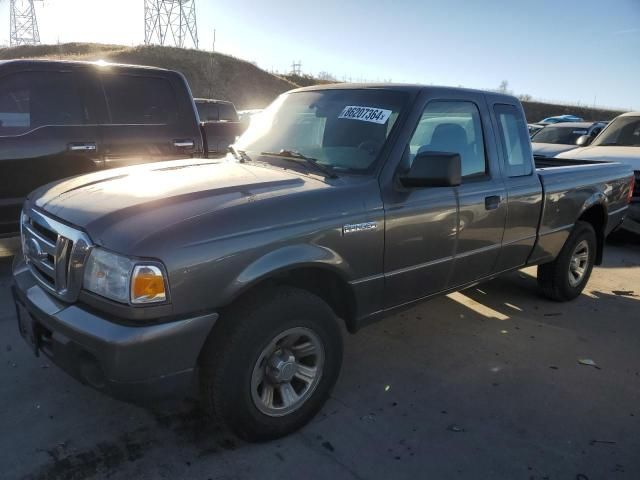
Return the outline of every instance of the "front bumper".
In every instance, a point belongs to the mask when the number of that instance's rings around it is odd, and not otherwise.
[[[44,354],[55,364],[80,381],[117,398],[138,403],[152,402],[162,399],[184,397],[196,393],[195,375],[198,356],[207,337],[218,317],[215,312],[159,324],[134,326],[115,323],[80,305],[63,303],[44,291],[38,284],[22,260],[17,257],[13,267],[14,283],[12,287],[21,334],[37,355]]]

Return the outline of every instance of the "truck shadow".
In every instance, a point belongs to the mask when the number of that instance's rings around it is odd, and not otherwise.
[[[195,403],[185,402],[179,406],[175,405],[169,410],[152,408],[148,409],[156,422],[121,434],[111,440],[99,442],[88,448],[80,450],[69,448],[70,442],[63,442],[43,451],[49,456],[50,460],[36,471],[23,478],[33,480],[66,479],[83,479],[103,475],[109,477],[131,464],[169,444],[173,445],[177,451],[186,449],[189,453],[186,458],[200,459],[223,452],[236,450],[244,444],[221,426],[208,419]],[[191,461],[185,461],[187,467],[191,465]]]
[[[551,301],[540,294],[535,278],[523,272],[517,272],[481,285],[464,290],[460,293],[494,312],[498,312],[501,319],[507,319],[517,316],[527,316],[534,312],[536,321],[543,323],[556,324],[557,318],[577,306],[594,312],[605,311],[612,307],[629,312],[640,307],[640,291],[624,290],[607,292],[585,289],[587,291],[571,302],[564,303]]]

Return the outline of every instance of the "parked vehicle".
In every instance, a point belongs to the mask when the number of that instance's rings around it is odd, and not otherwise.
[[[533,151],[534,156],[549,157],[553,157],[563,152],[582,146],[588,145],[603,129],[605,125],[601,123],[589,122],[564,122],[559,124],[550,125],[541,130],[531,138]]]
[[[533,124],[527,124],[528,128],[529,136],[532,137],[539,131],[545,127],[543,125]]]
[[[98,63],[33,60],[0,61],[0,175],[3,181],[0,191],[0,236],[17,234],[20,209],[27,194],[40,185],[72,175],[145,162],[178,158],[200,157],[203,153],[203,139],[188,84],[180,73],[156,68]]]
[[[593,265],[601,263],[605,236],[624,219],[634,175],[628,166],[611,162],[560,167],[550,158],[536,170],[521,103],[512,96],[461,89],[414,86],[342,85],[301,88],[279,97],[236,143],[226,161],[187,160],[143,165],[85,175],[39,188],[26,199],[22,216],[24,256],[17,256],[13,267],[14,291],[21,332],[31,347],[92,387],[124,399],[190,393],[195,385],[206,409],[247,440],[265,440],[290,433],[308,422],[322,407],[337,379],[343,360],[342,325],[352,332],[416,302],[461,289],[529,265],[538,265],[538,281],[544,295],[561,302],[576,298],[587,284]]]
[[[564,160],[589,160],[593,161],[612,160],[629,165],[634,171],[636,182],[628,213],[623,224],[622,228],[640,235],[640,112],[629,112],[621,115],[612,120],[601,133],[590,145],[563,153],[558,156]]]
[[[204,137],[205,141],[205,150],[211,155],[226,154],[230,145],[234,143],[238,135],[242,133],[244,129],[240,122],[238,114],[233,103],[231,102],[219,100],[196,98],[195,103],[198,111],[201,124],[205,133]]]
[[[540,125],[546,125],[559,123],[566,122],[584,122],[583,118],[573,115],[561,115],[557,116],[548,117],[537,123]]]

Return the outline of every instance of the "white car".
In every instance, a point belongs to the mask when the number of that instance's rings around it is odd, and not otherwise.
[[[587,144],[591,143],[594,139],[605,127],[605,123],[601,122],[566,122],[550,125],[536,132],[531,138],[533,154],[538,157],[554,157],[560,153],[574,149],[580,146],[577,142],[583,136],[589,137],[582,140]]]
[[[634,170],[636,182],[629,210],[623,225],[624,229],[640,234],[640,112],[629,112],[616,117],[596,138],[589,146],[574,149],[557,155],[558,158],[603,161],[616,161],[630,165]]]

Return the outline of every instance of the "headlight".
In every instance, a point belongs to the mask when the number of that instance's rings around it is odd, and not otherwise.
[[[94,293],[122,303],[142,304],[147,303],[162,302],[167,299],[164,272],[158,265],[135,261],[125,256],[113,253],[100,248],[94,248],[91,252],[85,270],[83,284],[84,288]]]

